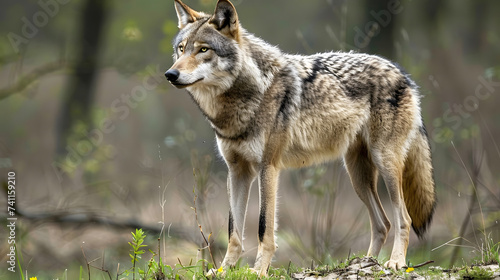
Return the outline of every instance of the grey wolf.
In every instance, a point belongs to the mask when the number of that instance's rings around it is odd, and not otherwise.
[[[230,206],[228,225],[229,241],[222,267],[235,266],[243,250],[244,227],[250,188],[253,181],[258,180],[260,207],[258,236],[259,244],[254,270],[260,275],[266,275],[277,246],[275,242],[277,189],[280,170],[287,168],[300,168],[342,157],[356,193],[367,207],[371,224],[371,240],[367,255],[377,256],[386,240],[391,224],[385,213],[377,193],[377,177],[380,172],[388,189],[393,210],[395,235],[392,253],[385,266],[396,270],[404,267],[411,225],[418,236],[422,236],[431,221],[436,201],[430,150],[426,131],[421,118],[419,95],[416,85],[398,65],[380,57],[368,54],[331,52],[306,56],[286,54],[246,31],[240,24],[235,7],[228,0],[219,0],[213,15],[195,11],[179,0],[175,0],[179,31],[173,40],[174,64],[165,74],[169,82],[177,88],[185,88],[203,113],[215,132],[218,149],[228,168],[227,186]]]

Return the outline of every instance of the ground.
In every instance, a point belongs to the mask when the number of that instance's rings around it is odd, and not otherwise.
[[[362,258],[354,258],[344,267],[329,269],[327,268],[322,271],[305,270],[304,272],[291,274],[292,279],[301,280],[324,279],[322,280],[347,279],[414,279],[418,280],[429,279],[491,279],[500,280],[500,268],[498,264],[475,266],[452,269],[445,269],[438,267],[423,267],[415,269],[411,268],[401,272],[395,272],[388,270],[378,263],[376,259],[368,257]]]

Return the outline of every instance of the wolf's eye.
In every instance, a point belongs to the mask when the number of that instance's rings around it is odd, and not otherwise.
[[[208,51],[208,48],[206,47],[202,47],[199,52],[204,53]]]
[[[184,51],[184,47],[181,45],[180,44],[178,48],[181,53],[185,52]]]

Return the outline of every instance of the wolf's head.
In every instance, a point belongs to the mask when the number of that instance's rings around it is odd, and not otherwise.
[[[179,0],[174,1],[177,14],[179,31],[173,41],[174,55],[173,53],[174,63],[165,75],[169,82],[177,88],[186,88],[191,92],[210,92],[219,93],[230,88],[241,70],[241,57],[238,44],[241,39],[241,29],[236,11],[233,5],[228,0],[219,0],[213,15],[195,11]]]

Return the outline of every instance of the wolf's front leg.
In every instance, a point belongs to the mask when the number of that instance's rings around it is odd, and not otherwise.
[[[264,166],[260,173],[259,182],[260,213],[259,220],[259,228],[258,232],[259,240],[258,252],[254,269],[260,276],[266,276],[273,256],[276,250],[275,237],[276,201],[277,197],[278,181],[279,171],[273,166]]]
[[[256,173],[251,165],[241,162],[229,165],[228,184],[228,193],[230,205],[228,228],[228,233],[229,239],[227,251],[223,261],[222,266],[227,268],[235,266],[243,250],[243,242],[245,218],[246,214],[250,188],[252,183],[256,176]]]

